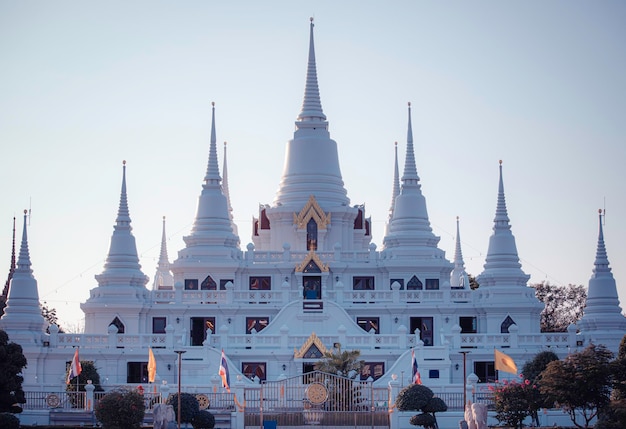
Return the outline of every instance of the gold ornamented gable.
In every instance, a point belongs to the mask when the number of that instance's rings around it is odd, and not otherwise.
[[[304,343],[299,350],[294,348],[294,359],[300,359],[309,358],[309,350],[313,348],[316,352],[319,351],[322,355],[327,352],[327,349],[321,341],[313,331],[308,339]],[[315,359],[318,353],[315,353]]]
[[[296,265],[295,272],[303,272],[308,265],[312,262],[316,264],[322,272],[329,272],[329,268],[328,264],[324,264],[315,251],[311,250],[303,260],[300,264]]]
[[[306,229],[307,224],[311,218],[317,223],[318,229],[325,230],[327,225],[331,223],[331,213],[326,214],[319,205],[312,194],[307,202],[299,213],[294,213],[294,223],[298,229]]]

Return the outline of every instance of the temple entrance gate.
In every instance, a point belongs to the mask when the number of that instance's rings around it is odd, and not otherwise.
[[[244,419],[246,428],[264,428],[264,421],[267,427],[273,427],[274,423],[279,427],[341,427],[386,429],[390,427],[389,422],[389,392],[387,388],[374,387],[373,382],[356,380],[317,371],[313,371],[302,375],[275,381],[266,381],[257,386],[245,388],[245,404]]]

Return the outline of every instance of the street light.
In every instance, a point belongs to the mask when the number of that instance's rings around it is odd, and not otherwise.
[[[178,355],[178,394],[177,399],[178,397],[177,412],[177,419],[178,429],[182,428],[181,427],[181,374],[182,358],[182,354],[186,352],[185,350],[177,350],[173,351]]]
[[[463,356],[463,410],[465,411],[467,405],[466,396],[467,391],[466,386],[467,381],[466,368],[466,355],[471,352],[467,351],[462,351],[458,353],[461,353]]]

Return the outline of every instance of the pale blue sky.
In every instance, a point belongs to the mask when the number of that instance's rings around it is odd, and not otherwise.
[[[417,165],[433,228],[441,238],[440,246],[453,259],[456,215],[460,216],[464,257],[469,273],[481,273],[496,206],[498,159],[503,159],[507,204],[523,268],[537,282],[587,284],[592,272],[597,236],[597,209],[606,206],[605,240],[622,303],[626,303],[626,202],[624,196],[626,149],[626,4],[616,1],[478,2],[362,1],[276,2],[156,1],[4,1],[0,5],[0,192],[0,273],[9,269],[12,217],[31,205],[30,250],[41,299],[57,309],[63,324],[75,325],[82,315],[78,307],[96,284],[93,276],[102,271],[118,206],[122,160],[127,160],[129,206],[144,273],[153,278],[158,255],[163,214],[167,217],[169,259],[174,260],[192,223],[208,155],[211,101],[215,101],[220,162],[223,141],[228,141],[229,184],[243,249],[250,240],[251,220],[261,203],[272,203],[280,179],[286,141],[291,138],[303,96],[310,16],[315,16],[318,74],[323,108],[330,122],[331,137],[337,141],[343,176],[352,205],[365,203],[379,250],[391,197],[394,141],[398,141],[402,168],[406,139],[406,103],[411,100]]]

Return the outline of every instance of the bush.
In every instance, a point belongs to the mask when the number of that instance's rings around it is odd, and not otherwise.
[[[432,390],[425,386],[416,384],[412,384],[401,390],[398,395],[395,402],[396,406],[399,411],[414,411],[421,410],[435,396]]]
[[[514,428],[521,428],[524,420],[528,416],[538,409],[543,402],[543,399],[536,385],[532,384],[529,379],[523,379],[523,375],[520,374],[521,382],[506,380],[488,388],[494,393],[494,403],[496,414],[496,418],[498,421]]]
[[[194,417],[199,411],[199,403],[197,399],[194,395],[187,393],[181,393],[181,423],[191,423]],[[173,406],[175,415],[178,416],[178,394],[174,394],[169,396],[167,400],[167,404]]]
[[[191,422],[194,429],[210,429],[214,428],[215,424],[215,418],[213,414],[205,410],[201,410],[195,414]]]
[[[138,429],[141,427],[145,414],[144,397],[135,390],[122,390],[118,391],[113,391],[105,395],[97,404],[95,408],[95,413],[96,417],[102,424],[104,429]]]
[[[2,412],[4,413],[0,413],[0,428],[7,429],[19,429],[20,427],[20,421],[14,414],[8,413]]]

